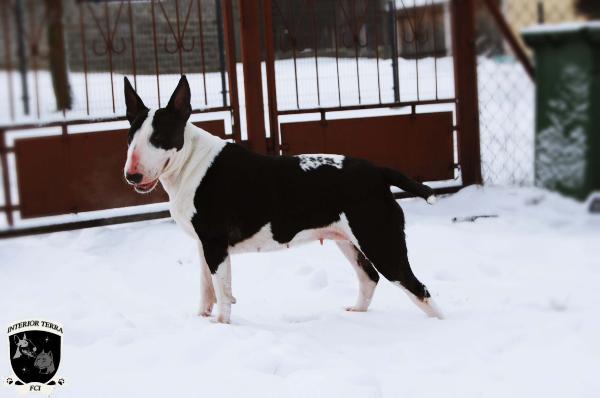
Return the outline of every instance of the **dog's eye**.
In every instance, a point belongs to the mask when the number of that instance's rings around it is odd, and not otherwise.
[[[149,141],[153,146],[158,147],[160,143],[160,141],[154,134],[150,137]]]
[[[160,137],[162,136],[158,134],[152,134],[149,140],[150,144],[157,148],[164,148],[167,144],[165,141],[164,137]]]

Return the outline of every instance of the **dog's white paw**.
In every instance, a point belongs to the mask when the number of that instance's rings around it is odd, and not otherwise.
[[[368,309],[364,307],[358,306],[348,306],[350,307],[345,307],[345,310],[349,312],[366,312]]]
[[[209,302],[207,303],[201,303],[198,313],[198,315],[203,317],[207,317],[211,316],[214,304],[213,302]]]
[[[426,201],[427,201],[428,204],[432,205],[436,203],[437,201],[437,199],[435,195],[432,195],[428,197]]]
[[[214,321],[216,323],[226,324],[230,324],[230,317],[223,314],[219,314]]]

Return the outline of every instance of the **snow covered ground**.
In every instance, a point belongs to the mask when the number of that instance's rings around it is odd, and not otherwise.
[[[55,397],[254,397],[592,397],[600,395],[600,321],[597,314],[600,307],[600,219],[587,215],[583,205],[538,189],[468,188],[431,206],[415,199],[400,202],[406,212],[409,253],[415,273],[427,285],[448,319],[427,319],[398,288],[382,280],[368,313],[347,313],[341,308],[354,302],[357,288],[354,273],[333,243],[313,244],[276,253],[238,255],[233,258],[233,289],[238,301],[233,307],[232,325],[220,325],[195,315],[199,299],[199,271],[194,244],[170,222],[149,222],[0,241],[0,325],[37,315],[64,324],[64,347],[60,370],[71,384],[55,391]],[[499,215],[471,223],[451,223],[452,216]],[[0,376],[9,375],[9,361],[0,359]],[[15,392],[0,387],[0,397],[13,397]]]

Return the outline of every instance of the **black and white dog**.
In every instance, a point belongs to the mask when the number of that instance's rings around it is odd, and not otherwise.
[[[131,125],[128,140],[129,144],[124,172],[126,180],[140,193],[152,192],[159,180],[168,194],[171,215],[179,226],[198,243],[202,270],[201,315],[209,316],[215,303],[218,307],[217,322],[229,323],[232,302],[230,254],[274,250],[316,240],[330,239],[335,241],[356,272],[359,283],[358,301],[348,311],[367,311],[380,274],[404,290],[428,316],[441,317],[427,289],[414,275],[408,261],[404,230],[404,214],[390,192],[390,186],[396,186],[415,194],[433,203],[435,199],[432,189],[408,178],[397,171],[376,166],[364,160],[336,155],[315,154],[292,157],[263,156],[214,136],[188,122],[191,113],[190,90],[187,79],[183,76],[165,108],[149,110],[125,78],[126,115]]]

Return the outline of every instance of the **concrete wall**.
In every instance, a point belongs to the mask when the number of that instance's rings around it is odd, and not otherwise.
[[[538,4],[541,0],[503,0],[502,9],[509,23],[513,28],[515,32],[519,32],[524,28],[538,23]],[[554,23],[559,23],[576,20],[578,17],[575,13],[575,0],[542,0],[543,8],[543,16],[545,23],[549,24]]]

